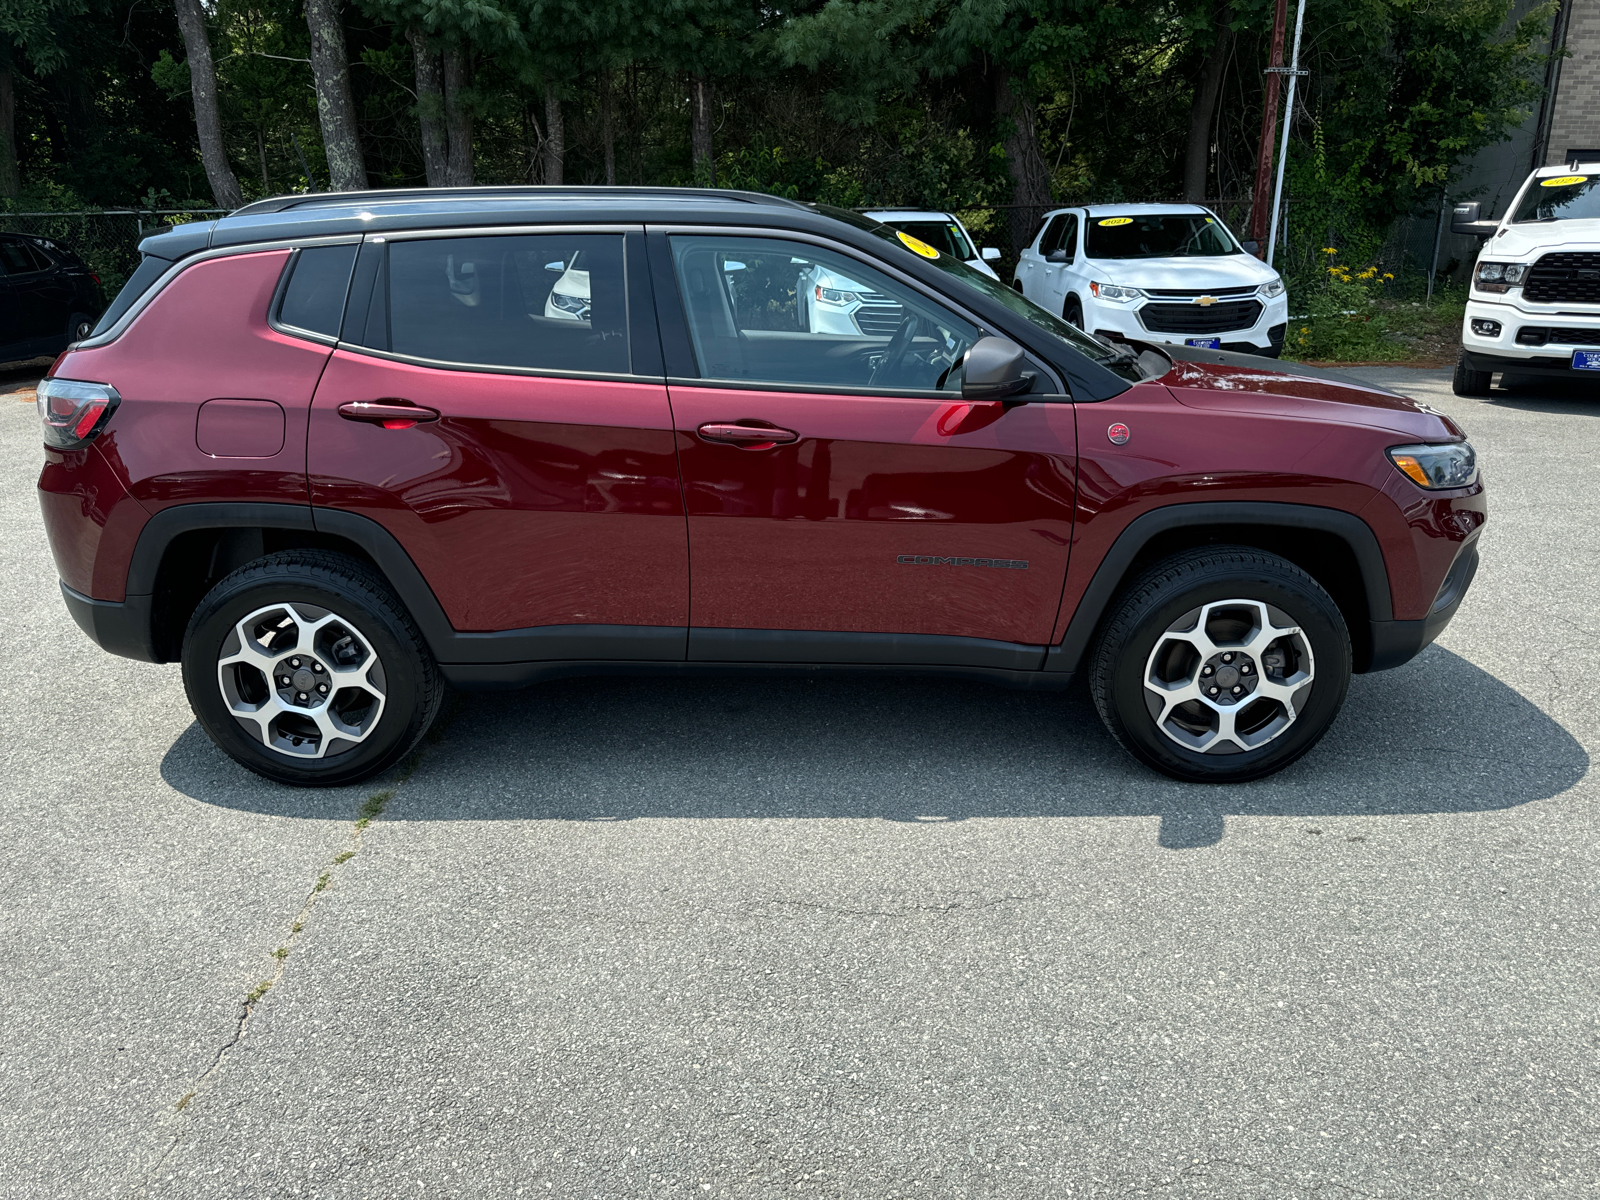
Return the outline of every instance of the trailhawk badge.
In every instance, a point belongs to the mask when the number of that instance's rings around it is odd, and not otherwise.
[[[1126,424],[1118,422],[1110,425],[1107,431],[1107,436],[1110,442],[1116,445],[1122,445],[1128,442],[1131,436],[1131,431]]]

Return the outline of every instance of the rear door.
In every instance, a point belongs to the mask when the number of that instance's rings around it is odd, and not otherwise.
[[[363,514],[387,528],[415,561],[457,631],[529,631],[519,643],[529,658],[683,659],[688,606],[687,547],[671,420],[642,259],[642,233],[620,231],[453,235],[439,232],[368,240],[358,266],[343,340],[323,375],[312,409],[309,462],[313,504]]]
[[[1045,247],[1059,219],[1047,216],[1032,243],[1020,253],[1016,279],[1020,282],[1023,294],[1038,303],[1045,280]]]
[[[1073,407],[1065,402],[971,406],[960,401],[958,362],[983,328],[912,284],[823,242],[727,234],[652,235],[653,267],[677,285],[661,308],[687,505],[692,568],[690,658],[710,660],[892,661],[1023,667],[1040,665],[1061,595],[1073,520],[1075,429]],[[834,286],[810,297],[850,318],[865,309],[860,293],[897,307],[893,332],[813,333],[801,317],[798,293],[821,272],[855,281],[861,293]]]

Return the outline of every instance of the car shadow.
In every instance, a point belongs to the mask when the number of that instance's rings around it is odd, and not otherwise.
[[[1502,408],[1561,415],[1579,415],[1600,416],[1600,378],[1593,383],[1526,376],[1502,376],[1499,387],[1493,390],[1486,402]]]
[[[981,684],[886,676],[692,679],[594,678],[550,683],[520,692],[454,696],[413,777],[385,814],[385,820],[626,820],[636,818],[873,818],[908,821],[1019,817],[1160,817],[1160,843],[1177,850],[1219,842],[1227,817],[1320,817],[1463,813],[1504,809],[1559,795],[1586,775],[1590,758],[1574,737],[1523,696],[1459,656],[1435,646],[1402,669],[1357,678],[1334,730],[1304,759],[1269,779],[1223,787],[1179,783],[1153,773],[1124,754],[1107,735],[1082,687],[1063,694],[1010,691]],[[268,784],[230,763],[193,724],[168,750],[161,774],[174,789],[203,802],[260,814],[307,819],[348,819],[371,788],[307,790]]]

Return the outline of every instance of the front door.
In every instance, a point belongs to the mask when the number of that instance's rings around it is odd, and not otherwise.
[[[796,647],[815,646],[814,661],[956,661],[982,665],[1037,665],[1021,648],[1048,642],[1060,598],[1072,526],[1075,429],[1072,405],[1063,403],[968,406],[959,400],[959,360],[984,329],[909,284],[836,249],[806,242],[729,235],[673,235],[670,252],[700,378],[673,380],[670,388],[685,487],[692,569],[690,658],[794,658]],[[846,636],[795,638],[794,631]]]
[[[371,306],[329,361],[312,408],[308,455],[313,504],[366,515],[392,532],[425,576],[456,631],[525,630],[528,658],[682,658],[689,603],[685,527],[668,401],[650,314],[648,357],[631,347],[627,271],[643,272],[643,261],[626,262],[621,232],[530,235],[404,237],[365,247],[354,287],[372,288]]]

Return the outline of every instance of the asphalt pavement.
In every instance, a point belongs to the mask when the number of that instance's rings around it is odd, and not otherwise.
[[[1425,399],[1463,423],[1483,458],[1492,506],[1477,583],[1439,643],[1403,669],[1355,679],[1339,723],[1313,753],[1274,778],[1230,789],[1185,786],[1154,776],[1115,749],[1085,698],[913,679],[567,681],[521,693],[456,698],[420,758],[374,786],[303,792],[270,785],[224,760],[191,720],[177,670],[108,657],[83,638],[63,609],[33,490],[41,454],[25,378],[0,377],[0,614],[0,1197],[1142,1197],[1590,1197],[1600,1193],[1596,754],[1600,644],[1600,395],[1533,386],[1462,401],[1442,371],[1370,368],[1349,372]]]

